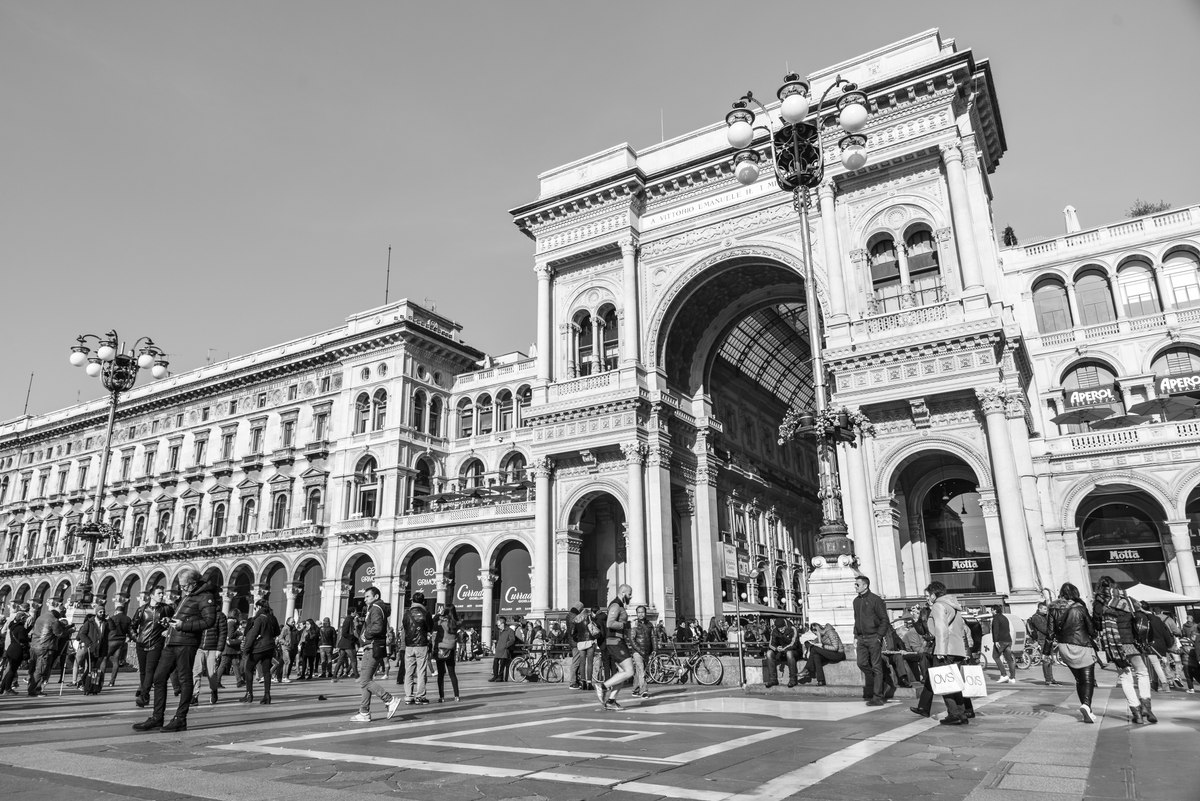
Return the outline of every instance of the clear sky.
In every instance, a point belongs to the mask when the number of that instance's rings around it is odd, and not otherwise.
[[[808,73],[934,26],[992,64],[1009,148],[993,177],[997,230],[1012,224],[1023,243],[1062,231],[1062,206],[1073,203],[1085,228],[1117,220],[1136,197],[1182,205],[1200,202],[1195,52],[1200,33],[1200,4],[1194,0],[1003,2],[572,2],[231,2],[0,0],[0,331],[9,354],[0,387],[0,420],[21,415],[29,372],[36,372],[29,411],[45,412],[100,395],[99,385],[66,362],[75,334],[116,329],[125,337],[153,336],[180,371],[338,325],[352,312],[383,303],[387,247],[393,246],[391,297],[436,302],[438,312],[466,324],[466,340],[492,353],[527,349],[535,336],[532,244],[512,224],[507,210],[535,198],[537,173],[622,142],[643,147],[667,139],[722,119],[731,101],[748,89],[771,97],[787,65]]]

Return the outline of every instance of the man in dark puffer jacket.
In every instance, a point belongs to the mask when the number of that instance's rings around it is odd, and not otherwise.
[[[195,568],[185,568],[179,577],[182,595],[169,624],[167,640],[154,675],[154,713],[147,720],[132,727],[138,731],[149,731],[161,728],[164,732],[185,731],[188,711],[193,691],[192,668],[204,631],[216,625],[218,607],[216,601],[217,588],[202,580]],[[172,720],[164,725],[167,683],[172,674],[176,676],[181,686],[179,705]]]
[[[193,687],[199,686],[203,673],[207,672],[210,692],[209,703],[214,706],[217,702],[220,671],[219,667],[226,644],[228,633],[228,623],[226,615],[218,608],[216,612],[216,624],[204,631],[195,658],[193,669]],[[215,568],[210,568],[203,576],[204,584],[219,590],[220,577]],[[198,695],[194,690],[191,705],[198,705],[199,701]]]

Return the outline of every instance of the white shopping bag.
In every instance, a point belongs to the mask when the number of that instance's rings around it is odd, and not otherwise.
[[[929,668],[928,676],[933,692],[938,695],[943,695],[962,692],[964,688],[962,674],[957,665],[952,664]]]
[[[962,695],[966,698],[981,698],[987,696],[987,686],[982,666],[978,665],[963,665],[962,670],[964,687]]]

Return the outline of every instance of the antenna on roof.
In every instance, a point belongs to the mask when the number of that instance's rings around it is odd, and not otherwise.
[[[664,112],[661,106],[660,108],[660,143],[665,142],[665,125]]]
[[[24,405],[23,416],[28,414],[29,403],[34,375],[34,372],[31,372],[27,388],[27,392]]]
[[[387,270],[385,284],[385,305],[388,303],[390,291],[390,264],[392,248],[389,244],[388,248],[387,261]]]

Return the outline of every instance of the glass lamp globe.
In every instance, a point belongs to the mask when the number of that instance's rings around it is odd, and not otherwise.
[[[111,361],[115,358],[116,352],[115,348],[110,343],[104,343],[97,350],[96,354],[99,359],[103,361]]]
[[[841,149],[841,161],[844,167],[851,172],[862,168],[867,160],[866,137],[858,134],[849,134],[838,143]]]
[[[85,369],[86,374],[91,377],[95,377],[99,376],[102,370],[101,362],[94,360],[88,363]]]
[[[801,122],[808,115],[809,109],[809,100],[807,96],[798,92],[789,95],[782,101],[780,112],[786,122],[793,123]]]
[[[153,365],[151,369],[151,373],[154,378],[159,379],[164,378],[168,373],[168,367],[166,363],[159,362]]]
[[[730,124],[727,129],[727,140],[731,147],[738,149],[743,149],[749,146],[753,138],[753,127],[749,122],[739,119]]]
[[[87,350],[73,350],[69,358],[70,364],[77,367],[83,366],[87,361]]]
[[[149,369],[154,365],[155,359],[154,354],[147,352],[142,352],[138,358],[138,366],[142,369]]]
[[[868,117],[868,112],[866,107],[859,103],[852,103],[842,108],[839,114],[839,123],[844,130],[848,133],[857,133],[866,125]]]

